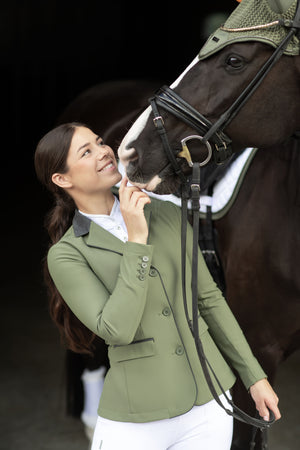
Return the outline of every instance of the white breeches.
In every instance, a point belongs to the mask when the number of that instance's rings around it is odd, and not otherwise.
[[[91,450],[207,450],[229,450],[231,446],[233,426],[233,419],[219,406],[214,399],[206,404],[199,406],[195,406],[188,412],[184,414],[173,418],[143,423],[120,422],[98,417]],[[231,409],[225,399],[221,395],[221,399],[226,408]]]

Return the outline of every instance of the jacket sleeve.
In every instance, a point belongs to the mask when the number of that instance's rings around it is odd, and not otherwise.
[[[129,242],[125,244],[119,271],[113,292],[110,293],[89,266],[85,258],[78,250],[68,243],[62,241],[50,248],[47,260],[50,274],[60,294],[73,312],[83,324],[93,332],[101,337],[109,344],[127,345],[133,340],[142,317],[145,306],[148,287],[149,271],[143,276],[139,276],[138,269],[145,258],[149,268],[151,263],[153,246]]]
[[[226,300],[224,298],[221,292],[215,283],[208,269],[201,252],[199,248],[198,257],[198,306],[201,315],[209,327],[209,332],[218,347],[230,366],[236,370],[247,389],[257,381],[267,376],[254,356],[246,339]],[[191,254],[192,244],[192,228],[188,225],[188,236],[187,247],[188,257],[192,258]]]

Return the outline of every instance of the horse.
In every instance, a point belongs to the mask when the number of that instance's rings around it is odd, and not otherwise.
[[[172,193],[178,190],[182,179],[172,165],[165,150],[166,145],[173,151],[176,167],[188,176],[191,170],[189,162],[182,158],[182,142],[189,138],[188,150],[193,163],[205,160],[209,149],[213,148],[216,158],[208,163],[207,168],[210,173],[215,170],[219,155],[216,142],[209,144],[207,124],[213,125],[224,119],[218,138],[236,154],[246,147],[259,148],[250,166],[235,202],[224,217],[214,222],[218,237],[218,245],[226,282],[226,298],[242,329],[254,353],[273,384],[279,364],[300,347],[300,281],[297,273],[300,245],[298,228],[300,221],[300,201],[298,183],[300,164],[300,144],[299,139],[300,119],[300,70],[299,49],[293,54],[283,53],[262,78],[252,93],[243,100],[241,106],[228,123],[224,121],[230,108],[248,87],[272,56],[277,45],[270,41],[266,38],[245,37],[223,43],[217,50],[208,53],[196,58],[186,70],[171,86],[174,94],[165,88],[153,100],[155,107],[148,107],[133,125],[124,138],[119,149],[119,155],[130,181],[139,186],[159,194]],[[248,449],[252,430],[246,425],[236,422],[232,450]],[[247,412],[254,414],[254,405],[247,392],[238,381],[234,388],[233,398]],[[201,111],[199,128],[206,124],[203,134],[195,136],[194,117]],[[179,107],[181,99],[185,105],[192,106],[192,114],[187,117]],[[210,46],[214,40],[218,44],[220,32],[210,38]],[[243,0],[238,8],[247,6],[247,0]],[[161,133],[168,141],[162,146]],[[207,188],[205,180],[201,184],[202,191]],[[255,448],[262,448],[258,440]]]

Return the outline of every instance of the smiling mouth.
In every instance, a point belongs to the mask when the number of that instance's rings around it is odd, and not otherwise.
[[[103,172],[112,168],[115,167],[113,163],[114,162],[110,162],[103,167],[103,168],[98,170],[98,172]]]

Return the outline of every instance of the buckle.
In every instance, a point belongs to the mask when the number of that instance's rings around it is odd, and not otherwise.
[[[163,116],[157,116],[153,118],[154,125],[157,127],[159,127],[160,124],[158,124],[158,121],[161,121],[161,125],[164,126],[164,121],[162,117]]]

